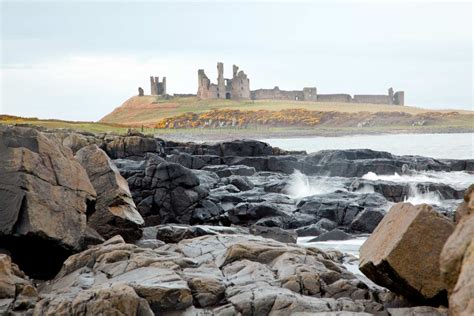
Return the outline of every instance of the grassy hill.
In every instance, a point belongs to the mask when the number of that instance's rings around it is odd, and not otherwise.
[[[35,125],[51,128],[65,128],[99,133],[104,132],[125,133],[132,127],[146,134],[151,134],[168,139],[186,141],[221,140],[243,138],[251,138],[258,139],[276,137],[338,136],[360,134],[405,133],[435,133],[474,132],[474,112],[462,110],[442,110],[436,111],[414,107],[365,104],[262,100],[257,101],[209,100],[200,100],[195,97],[187,97],[166,99],[154,96],[134,96],[98,122],[77,122],[57,120],[43,120],[35,118],[25,118],[6,115],[0,115],[0,124],[24,124]]]
[[[421,114],[434,111],[431,110],[407,106],[399,106],[368,104],[311,102],[311,101],[249,100],[242,101],[226,100],[201,100],[196,97],[187,97],[166,99],[158,96],[134,96],[129,99],[120,106],[100,120],[101,123],[106,123],[119,124],[129,126],[154,126],[161,120],[165,118],[169,118],[191,112],[197,114],[206,112],[212,110],[237,109],[244,111],[254,111],[259,110],[280,111],[290,109],[302,109],[312,111],[353,113],[364,112],[374,113],[381,112],[402,112],[414,115]],[[473,114],[473,112],[467,111],[456,111],[462,114]],[[441,110],[435,112],[444,113],[454,112],[451,110]]]

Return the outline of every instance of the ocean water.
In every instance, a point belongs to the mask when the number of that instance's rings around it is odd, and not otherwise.
[[[351,149],[366,148],[381,151],[386,151],[398,155],[418,155],[436,158],[455,159],[474,159],[474,133],[453,133],[449,134],[394,134],[372,135],[360,135],[337,137],[321,137],[261,139],[263,141],[286,150],[305,150],[309,153],[329,149]]]

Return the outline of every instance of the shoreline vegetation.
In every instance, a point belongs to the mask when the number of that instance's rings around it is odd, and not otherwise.
[[[438,133],[474,133],[474,112],[463,110],[433,110],[407,106],[397,106],[370,104],[332,103],[297,101],[278,101],[272,100],[250,101],[218,100],[201,100],[195,97],[183,97],[133,96],[98,122],[85,122],[50,119],[27,118],[8,115],[0,115],[0,124],[26,124],[54,128],[70,129],[96,133],[110,133],[125,134],[131,128],[143,133],[178,141],[219,141],[246,138],[257,139],[280,138],[298,138],[322,136],[377,135],[383,134]]]

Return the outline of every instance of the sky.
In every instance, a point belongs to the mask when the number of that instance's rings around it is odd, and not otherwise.
[[[249,75],[251,89],[280,87],[285,90],[300,89],[307,86],[316,86],[319,93],[386,94],[389,87],[405,91],[405,104],[429,108],[473,109],[473,75],[472,2],[401,1],[397,2],[321,1],[125,1],[0,1],[1,23],[0,113],[32,117],[88,121],[97,121],[136,93],[139,85],[149,94],[149,76],[166,76],[168,93],[197,93],[197,70],[202,68],[213,82],[217,76],[216,63],[222,60],[226,77],[231,77],[233,63]]]

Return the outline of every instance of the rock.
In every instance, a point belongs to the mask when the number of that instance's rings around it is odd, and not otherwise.
[[[455,214],[455,222],[460,222],[462,218],[463,217],[470,214],[474,212],[474,184],[472,184],[466,191],[463,197],[464,200],[458,207]]]
[[[206,165],[206,164],[203,160],[196,156],[191,155],[186,153],[180,153],[178,154],[174,154],[167,157],[167,161],[181,164],[182,165],[187,168],[192,169],[200,169]]]
[[[454,229],[452,222],[445,217],[439,214],[428,205],[424,204],[415,206],[409,203],[399,203],[394,205],[360,249],[360,270],[369,278],[376,283],[386,287],[394,292],[402,295],[411,300],[421,302],[427,302],[431,304],[441,304],[446,303],[446,290],[440,276],[439,258],[442,246]]]
[[[347,240],[353,237],[340,229],[333,229],[333,230],[323,233],[317,237],[310,240],[308,241],[311,242],[316,242],[334,240]]]
[[[4,254],[0,254],[0,302],[3,301],[4,305],[0,303],[0,311],[2,314],[25,313],[33,308],[38,298],[37,291],[34,285],[18,267],[16,264],[12,263],[11,258]]]
[[[106,144],[104,149],[109,157],[112,159],[125,158],[144,158],[147,153],[152,153],[163,154],[163,150],[162,146],[158,140],[151,137],[137,136],[115,136],[110,139]]]
[[[229,234],[224,231],[215,235],[205,235],[162,246],[153,250],[126,244],[120,236],[113,237],[104,243],[72,256],[66,260],[59,274],[52,280],[41,287],[40,294],[42,299],[36,306],[36,314],[75,314],[86,313],[107,315],[112,314],[149,315],[153,314],[176,315],[221,315],[273,313],[285,315],[299,312],[312,313],[323,311],[361,312],[365,310],[375,310],[382,305],[376,301],[380,293],[363,285],[356,277],[344,268],[337,256],[314,248],[305,248],[247,234]],[[157,228],[146,228],[143,236],[149,238]]]
[[[279,226],[287,226],[287,223],[290,219],[290,215],[283,210],[277,205],[270,203],[239,203],[236,207],[229,210],[228,213],[228,217],[231,223],[238,225],[254,224],[261,219],[277,218],[280,220],[274,221],[279,223],[278,227]]]
[[[466,210],[461,216],[457,216],[458,220],[454,231],[445,243],[440,256],[440,264],[441,276],[447,289],[449,297],[450,315],[468,315],[474,313],[473,292],[474,294],[474,203],[471,202],[474,200],[473,188],[472,184],[466,192],[464,201],[459,205]]]
[[[441,308],[437,308],[429,306],[415,306],[417,307],[394,308],[388,308],[387,311],[389,316],[447,316],[449,311],[445,308],[439,307]]]
[[[201,225],[196,225],[192,226],[186,225],[160,225],[155,227],[156,231],[155,238],[162,241],[166,243],[177,243],[184,239],[188,239],[206,235],[233,234],[245,234],[248,232],[242,228],[238,227],[211,226]]]
[[[313,224],[301,227],[297,229],[296,228],[296,232],[299,237],[310,236],[318,236],[329,231],[330,230],[332,230],[337,227],[336,223],[330,220],[324,218],[320,220],[315,224]]]
[[[311,215],[313,223],[317,222],[324,218],[334,222],[342,226],[349,226],[360,212],[368,209],[383,212],[383,209],[388,205],[387,200],[377,193],[353,193],[342,191],[337,191],[331,193],[311,196],[303,198],[297,205],[298,208],[295,214],[295,216],[299,214],[306,214]]]
[[[132,242],[141,238],[141,226],[145,222],[137,210],[129,189],[127,181],[121,176],[117,168],[104,151],[95,145],[91,145],[81,149],[76,153],[75,157],[85,169],[97,193],[96,208],[95,212],[89,215],[88,220],[88,224],[93,228],[102,236],[107,239],[119,234],[128,242]]]
[[[381,211],[382,210],[365,209],[356,216],[350,225],[350,230],[361,232],[370,233],[374,230],[385,215],[385,212]]]
[[[214,165],[212,166],[206,166],[202,168],[204,170],[211,171],[215,173],[220,177],[228,177],[232,175],[249,176],[253,176],[256,172],[255,168],[242,165],[229,166],[225,165]]]
[[[236,187],[241,191],[246,191],[250,190],[254,188],[254,184],[245,176],[239,176],[233,175],[227,178],[227,180],[228,182]]]
[[[84,314],[93,315],[121,315],[152,316],[154,314],[146,300],[138,296],[136,292],[131,286],[123,284],[114,284],[106,288],[98,288],[79,292],[77,296],[70,293],[62,293],[58,295],[48,295],[38,303],[34,311],[35,315],[80,315]]]
[[[138,96],[144,96],[144,92],[143,88],[139,87],[138,88]]]
[[[444,162],[429,158],[417,156],[399,156],[393,155],[387,152],[375,151],[367,149],[349,149],[347,150],[323,150],[303,157],[299,161],[302,166],[301,170],[304,174],[349,177],[361,177],[369,172],[373,172],[377,174],[392,174],[396,173],[401,174],[405,169],[419,170],[451,171],[450,166]]]
[[[0,126],[0,201],[0,214],[0,244],[10,252],[13,260],[30,276],[41,279],[53,276],[59,269],[63,261],[74,251],[80,250],[83,246],[83,239],[86,228],[86,215],[93,211],[96,193],[84,169],[74,158],[71,150],[54,141],[32,128]]]
[[[131,191],[140,213],[143,217],[147,225],[151,225],[162,224],[171,222],[178,223],[190,223],[193,213],[194,208],[198,206],[200,201],[208,195],[208,190],[204,187],[200,186],[200,180],[191,170],[186,168],[179,164],[167,162],[163,162],[159,160],[149,159],[145,165],[145,169],[135,173],[127,179]]]
[[[249,230],[251,234],[256,235],[286,243],[296,243],[297,239],[297,234],[293,231],[285,230],[278,227],[268,227],[257,225],[252,225]]]

